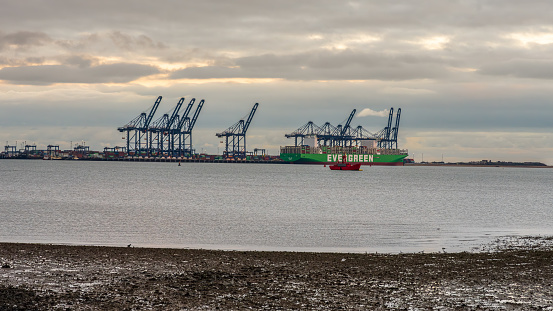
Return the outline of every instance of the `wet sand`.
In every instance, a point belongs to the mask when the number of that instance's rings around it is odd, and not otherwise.
[[[551,238],[517,238],[496,243],[477,252],[452,253],[362,254],[282,252],[254,252],[118,247],[76,246],[32,244],[0,243],[0,310],[265,310],[286,310],[290,309],[323,310],[553,310],[553,250]]]

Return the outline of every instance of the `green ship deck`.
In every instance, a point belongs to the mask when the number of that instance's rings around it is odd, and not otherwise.
[[[345,156],[345,162],[354,163],[359,163],[365,165],[402,165],[404,158],[408,156],[408,150],[392,149],[387,149],[360,147],[329,147],[325,146],[312,148],[308,146],[287,146],[281,148],[280,158],[284,161],[293,163],[304,164],[330,164],[344,161]]]
[[[403,160],[408,154],[399,154],[395,155],[385,154],[316,154],[286,153],[281,153],[280,157],[283,161],[301,164],[330,164],[343,161],[343,157],[346,156],[346,162],[353,163],[360,163],[364,165],[403,165]]]

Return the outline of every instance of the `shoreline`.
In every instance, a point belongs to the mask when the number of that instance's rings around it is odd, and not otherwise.
[[[292,163],[284,161],[268,160],[220,160],[192,159],[183,159],[169,158],[165,159],[157,158],[117,158],[113,159],[99,158],[92,158],[90,159],[55,159],[52,161],[68,161],[119,162],[133,162],[146,163],[150,162],[155,163],[230,163],[253,164],[266,164],[313,165],[325,165],[322,163]],[[553,165],[532,165],[512,162],[514,164],[503,164],[499,163],[485,164],[453,163],[405,163],[396,166],[420,166],[443,167],[487,167],[518,168],[553,168]],[[45,160],[40,158],[22,158],[10,157],[4,158],[0,157],[0,160]],[[361,164],[365,166],[389,166],[387,165],[365,164]]]
[[[513,168],[553,168],[553,166],[547,165],[527,165],[519,164],[513,165],[503,164],[505,165],[499,164],[478,164],[458,163],[405,163],[404,166],[428,166],[437,167],[441,166],[446,167],[489,167],[494,168],[492,167]]]
[[[0,310],[105,310],[112,309],[191,310],[210,309],[234,310],[251,308],[259,310],[288,309],[334,310],[339,309],[375,309],[398,310],[412,308],[432,309],[440,307],[444,309],[496,310],[501,309],[531,310],[547,308],[553,304],[553,240],[549,237],[511,237],[474,253],[416,253],[382,254],[245,251],[230,251],[195,249],[146,248],[9,243],[0,243]]]

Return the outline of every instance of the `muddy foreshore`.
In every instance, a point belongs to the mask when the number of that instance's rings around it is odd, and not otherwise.
[[[0,243],[0,310],[245,310],[286,310],[290,309],[323,310],[553,310],[553,250],[551,238],[517,238],[516,242],[500,243],[477,252],[449,253],[364,254],[214,251],[210,250],[132,248],[4,243]]]

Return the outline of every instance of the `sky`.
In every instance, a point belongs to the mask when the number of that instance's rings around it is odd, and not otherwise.
[[[496,161],[537,161],[553,165],[553,1],[488,0],[460,1],[327,1],[250,1],[102,0],[88,1],[66,0],[0,0],[0,141],[9,145],[36,144],[40,150],[51,143],[65,149],[83,142],[93,150],[125,145],[117,129],[151,108],[158,96],[164,96],[153,120],[173,110],[180,98],[206,100],[193,132],[194,146],[198,152],[221,153],[224,147],[215,135],[247,116],[256,102],[259,106],[247,134],[247,149],[263,148],[273,155],[278,155],[279,147],[295,143],[284,136],[310,121],[318,125],[344,123],[354,108],[358,112],[350,125],[361,125],[374,134],[386,126],[389,108],[402,108],[398,145],[418,161],[469,161],[486,159]]]

